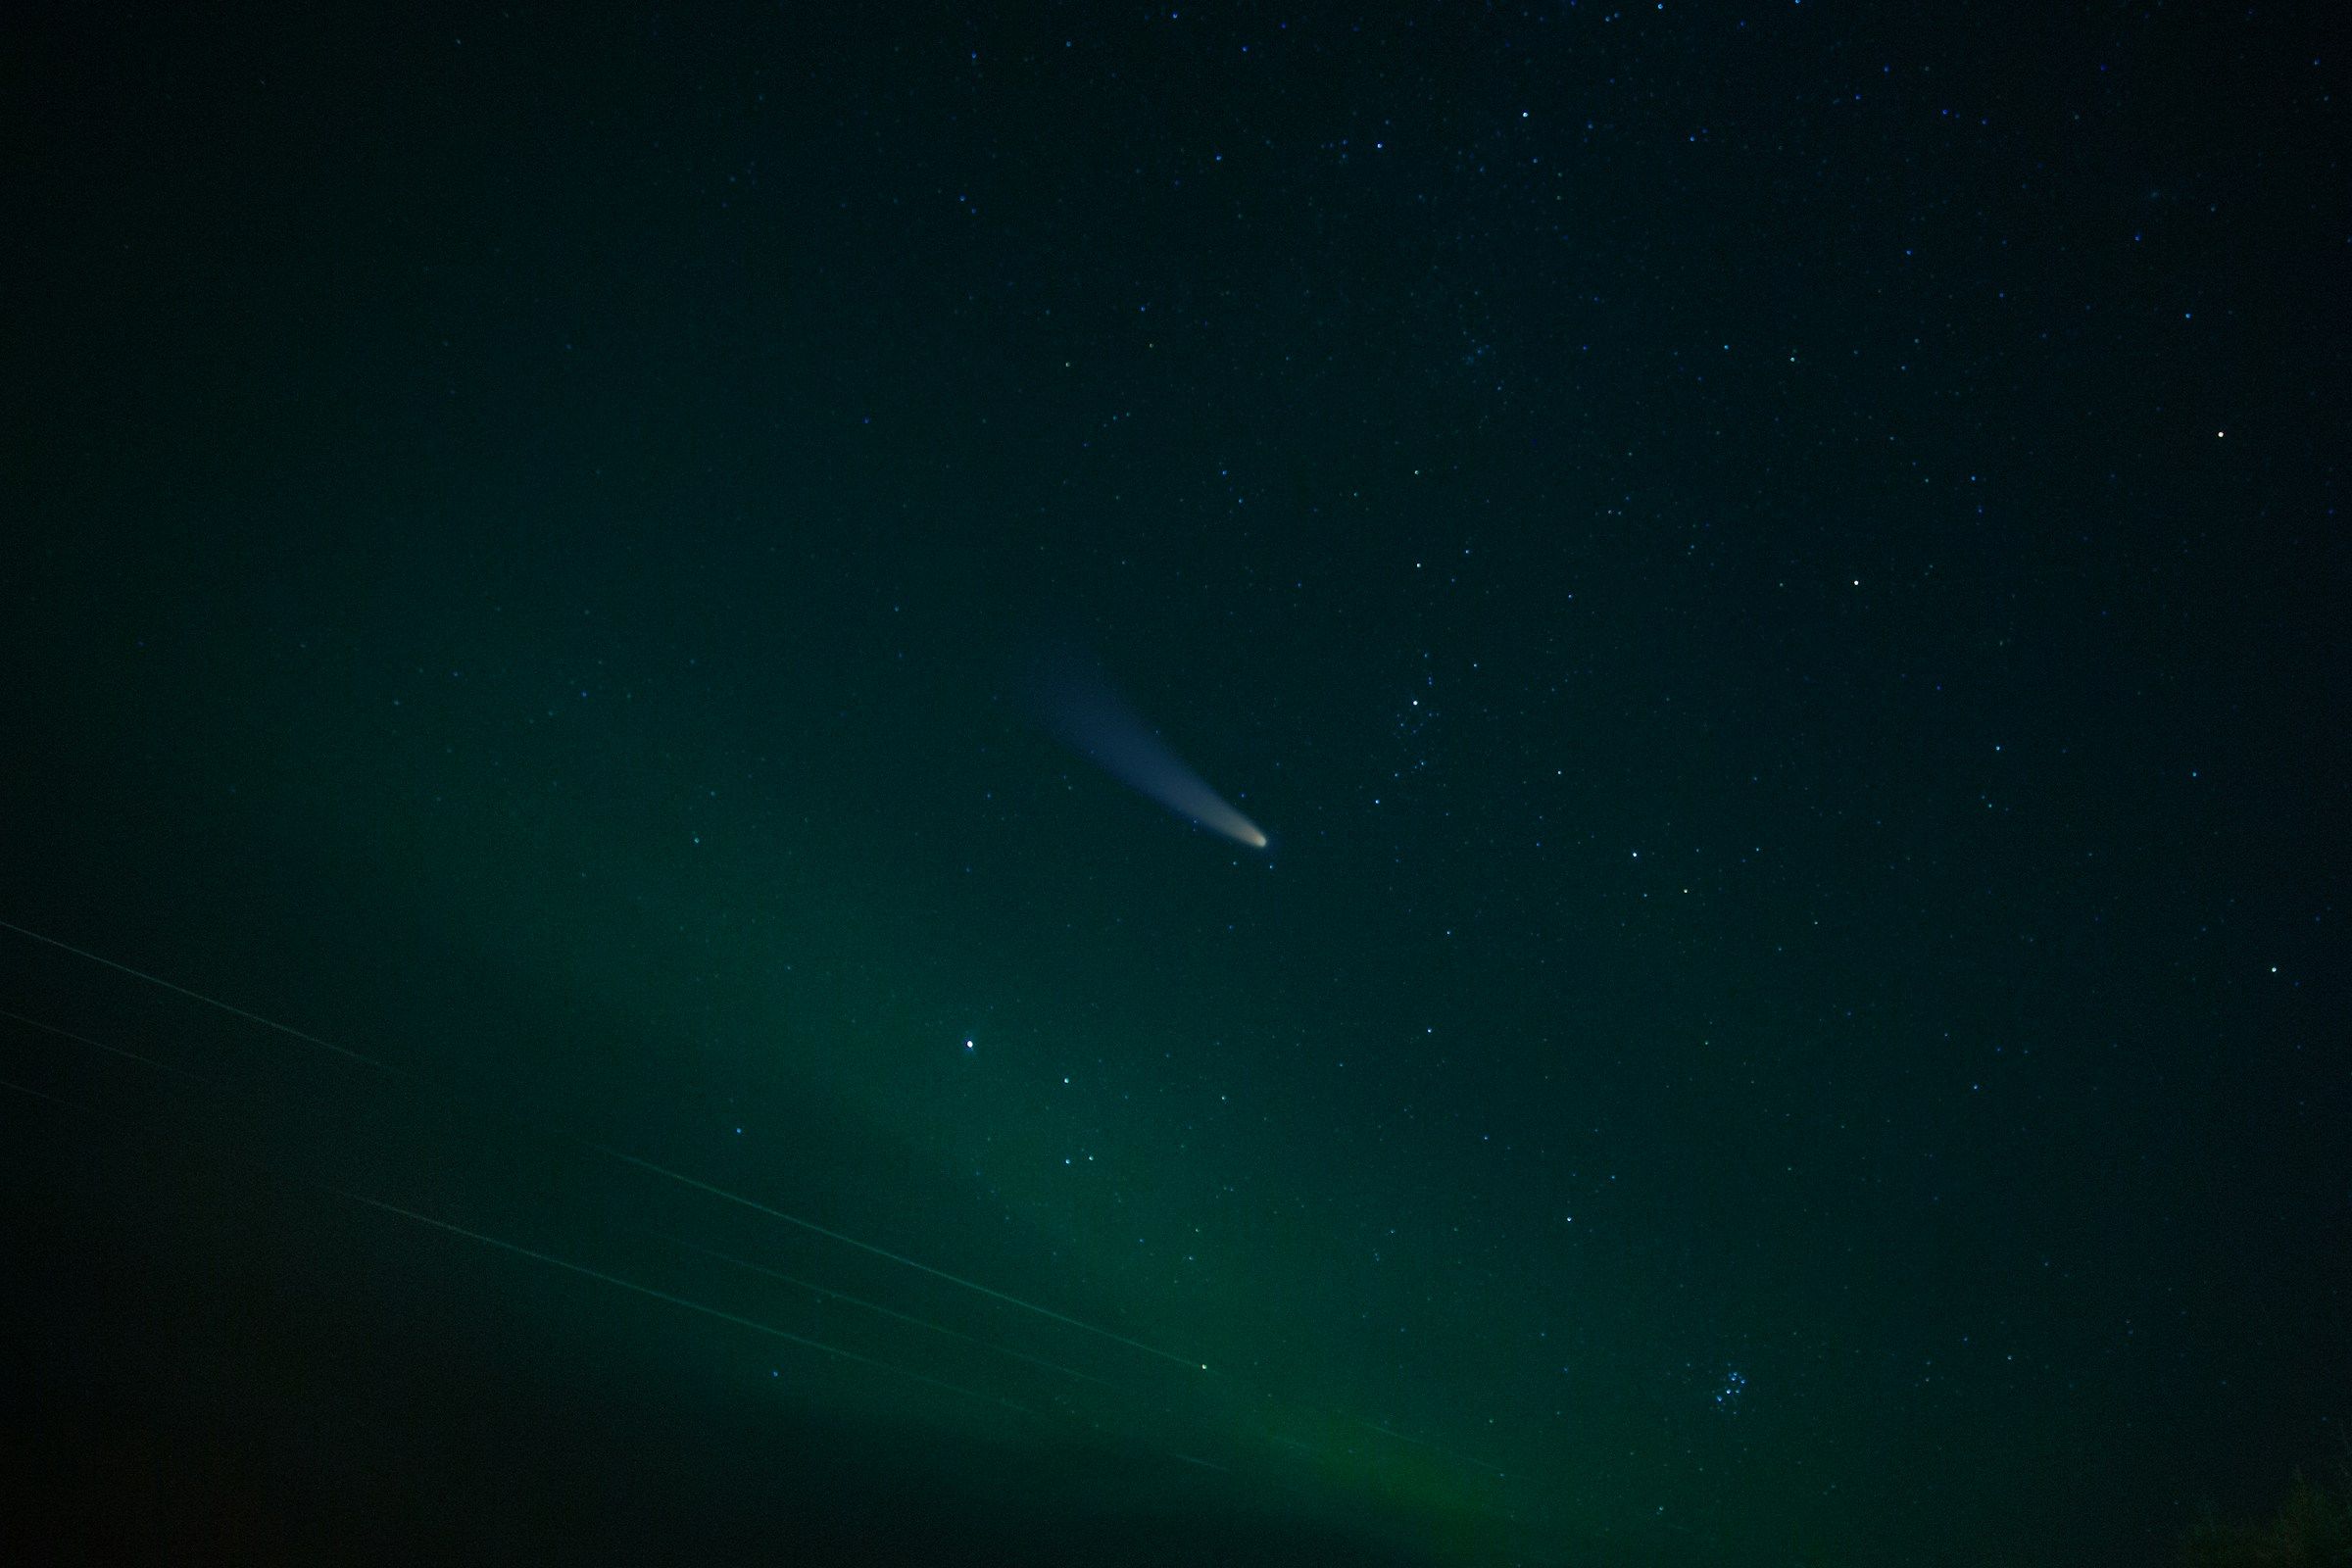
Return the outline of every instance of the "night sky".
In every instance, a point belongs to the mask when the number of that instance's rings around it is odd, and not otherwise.
[[[2348,199],[2345,51],[2315,9],[2141,4],[1938,8],[1668,5],[971,8],[27,6],[7,26],[0,405],[0,1239],[11,1558],[1807,1565],[2161,1563],[2202,1508],[2254,1517],[2340,1449],[2352,1405],[2345,687]]]

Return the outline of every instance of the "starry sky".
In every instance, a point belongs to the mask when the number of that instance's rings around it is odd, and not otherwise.
[[[2344,699],[2347,190],[2343,50],[2295,7],[1579,5],[1047,7],[30,7],[11,31],[0,581],[0,1140],[10,1465],[43,1499],[0,1522],[0,1543],[119,1557],[1816,1565],[2160,1561],[2201,1507],[2258,1514],[2352,1419]],[[1188,821],[1069,722],[1041,668],[1088,683],[1268,842]]]

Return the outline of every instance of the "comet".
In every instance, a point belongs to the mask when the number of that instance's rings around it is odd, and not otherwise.
[[[1042,669],[1037,682],[1039,705],[1049,724],[1064,742],[1115,778],[1188,820],[1244,846],[1264,850],[1268,836],[1197,774],[1132,710],[1102,677],[1072,661],[1060,661]]]

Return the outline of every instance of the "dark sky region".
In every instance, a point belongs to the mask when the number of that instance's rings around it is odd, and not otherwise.
[[[2251,1518],[2339,1450],[2352,1410],[2345,709],[2346,54],[2324,7],[1674,4],[1655,7],[20,6],[6,21],[0,411],[0,1124],[10,1560],[2006,1565],[2161,1563],[2202,1507]],[[1132,787],[1175,758],[1269,843],[1203,829]],[[1043,666],[1099,694],[1087,718],[1035,702]]]

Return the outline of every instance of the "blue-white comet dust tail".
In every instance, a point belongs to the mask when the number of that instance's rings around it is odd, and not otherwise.
[[[1263,849],[1268,841],[1263,832],[1196,774],[1126,706],[1101,677],[1067,662],[1048,668],[1038,684],[1045,714],[1063,740],[1117,778],[1179,814],[1243,845]]]

